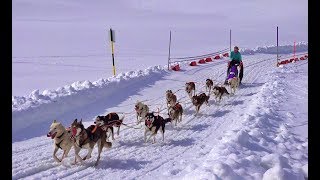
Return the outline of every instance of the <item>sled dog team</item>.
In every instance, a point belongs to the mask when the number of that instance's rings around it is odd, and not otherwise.
[[[90,158],[94,147],[97,143],[98,149],[98,156],[95,165],[98,165],[100,159],[100,155],[104,147],[107,148],[112,148],[112,143],[108,141],[110,136],[114,141],[114,127],[117,128],[117,135],[119,135],[121,125],[127,125],[123,123],[124,116],[120,118],[117,113],[110,113],[104,116],[97,116],[94,122],[95,125],[90,125],[89,127],[85,128],[81,120],[75,119],[67,130],[61,123],[54,120],[46,137],[51,137],[54,141],[54,148],[53,157],[55,161],[60,162],[67,156],[72,147],[74,147],[75,155],[74,164],[76,164],[78,159],[79,163]],[[139,101],[136,103],[134,108],[136,112],[136,124],[145,123],[144,141],[147,142],[153,137],[153,143],[155,143],[155,136],[160,129],[162,136],[162,140],[164,141],[165,124],[170,122],[176,126],[178,122],[182,121],[183,108],[177,100],[177,96],[170,90],[167,90],[165,94],[168,113],[169,118],[164,118],[159,115],[155,115],[156,112],[150,112],[147,105]],[[208,94],[203,93],[196,95],[195,90],[195,82],[187,82],[185,85],[185,90],[196,110],[196,115],[198,114],[201,106],[205,103],[209,105],[208,100],[212,91],[216,101],[221,102],[222,97],[230,94],[224,86],[213,86],[213,81],[210,79],[206,79],[205,87]],[[236,77],[227,81],[231,89],[231,94],[233,94],[239,85],[238,77]],[[85,157],[81,158],[79,154],[81,149],[88,149],[88,153]],[[63,154],[60,160],[56,155],[56,154],[59,149],[63,150]],[[149,137],[146,136],[149,132]]]

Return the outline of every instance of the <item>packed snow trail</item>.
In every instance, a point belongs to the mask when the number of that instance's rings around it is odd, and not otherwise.
[[[270,168],[270,173],[265,175],[266,177],[276,171],[272,165],[259,166],[246,171],[246,167],[239,167],[235,164],[231,169],[232,165],[211,163],[211,171],[204,168],[210,164],[200,164],[206,163],[205,159],[214,155],[211,154],[220,154],[221,158],[231,156],[238,156],[232,153],[232,146],[223,146],[236,136],[240,144],[247,141],[250,136],[243,131],[239,131],[248,120],[253,120],[252,111],[258,108],[257,103],[262,95],[260,91],[264,89],[265,83],[270,81],[269,72],[275,69],[275,60],[263,60],[275,55],[255,55],[253,56],[244,56],[244,73],[243,84],[234,95],[223,99],[221,104],[216,104],[212,95],[209,100],[210,106],[203,105],[198,116],[194,116],[195,109],[187,99],[187,95],[184,90],[185,82],[192,81],[196,82],[196,93],[204,92],[204,83],[207,78],[212,78],[215,84],[218,82],[222,83],[226,76],[227,60],[220,60],[195,67],[182,66],[182,71],[169,73],[158,79],[153,83],[137,82],[136,86],[141,86],[122,102],[117,101],[116,97],[126,96],[115,92],[114,97],[105,100],[119,102],[95,115],[103,115],[113,111],[119,112],[132,112],[136,101],[148,99],[147,103],[152,111],[165,108],[165,91],[170,89],[174,92],[180,89],[176,94],[184,109],[183,121],[176,127],[172,127],[169,122],[166,126],[165,143],[161,143],[160,132],[156,137],[156,144],[142,142],[144,129],[132,129],[123,126],[111,149],[102,151],[100,163],[97,167],[93,166],[98,151],[94,148],[92,159],[87,160],[81,165],[70,165],[74,158],[74,153],[72,149],[68,157],[60,165],[52,159],[53,141],[45,136],[37,137],[24,141],[13,143],[12,161],[13,165],[12,169],[13,179],[23,178],[28,179],[123,179],[194,179],[209,178],[215,176],[225,179],[251,179],[262,178],[262,174]],[[260,145],[248,146],[258,157],[262,153],[273,154],[272,150],[265,148]],[[285,165],[299,169],[303,165],[296,164],[299,160],[304,163],[307,156],[302,155],[297,157],[294,166],[288,156],[289,161]],[[125,123],[135,123],[135,114],[126,115]],[[299,175],[287,170],[284,172],[294,177]],[[304,153],[307,149],[307,144],[303,144],[300,148]],[[84,123],[85,127],[89,126],[93,120]],[[83,149],[80,154],[84,156],[87,151]],[[161,115],[167,118],[165,109]],[[72,119],[68,124],[63,123],[64,126],[70,126]],[[97,105],[102,105],[92,103],[92,109]],[[268,162],[266,157],[260,162]],[[258,161],[254,158],[247,161]],[[198,173],[192,174],[193,169]],[[252,166],[248,163],[243,166]],[[62,153],[58,152],[59,158]]]

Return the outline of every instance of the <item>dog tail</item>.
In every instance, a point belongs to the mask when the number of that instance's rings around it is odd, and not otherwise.
[[[163,122],[167,123],[172,121],[172,119],[171,118],[167,118],[163,120],[165,121]]]

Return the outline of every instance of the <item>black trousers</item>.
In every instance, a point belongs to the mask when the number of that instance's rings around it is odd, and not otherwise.
[[[240,65],[240,70],[239,75],[240,83],[241,83],[243,76],[243,68],[244,70],[243,65]],[[228,76],[230,72],[231,66],[233,63],[230,63],[227,70],[227,76]]]

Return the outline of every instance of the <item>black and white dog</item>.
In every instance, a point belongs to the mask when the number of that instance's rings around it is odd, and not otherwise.
[[[110,113],[105,116],[97,116],[94,123],[95,124],[102,128],[105,132],[106,130],[106,139],[108,140],[111,134],[112,140],[115,140],[114,135],[114,131],[113,126],[118,127],[117,134],[119,136],[120,127],[123,123],[124,116],[121,118],[118,117],[120,116],[116,113],[112,112],[113,113]],[[107,133],[111,131],[111,133],[109,134]]]
[[[168,122],[171,122],[172,119],[171,118],[167,118],[165,119],[162,117],[158,115],[159,116],[156,116],[152,113],[147,113],[145,121],[145,126],[144,141],[147,142],[148,142],[151,137],[153,137],[153,143],[155,143],[155,137],[159,129],[161,129],[160,130],[162,134],[162,140],[164,141],[165,124]],[[147,140],[147,132],[151,132],[151,134]]]

